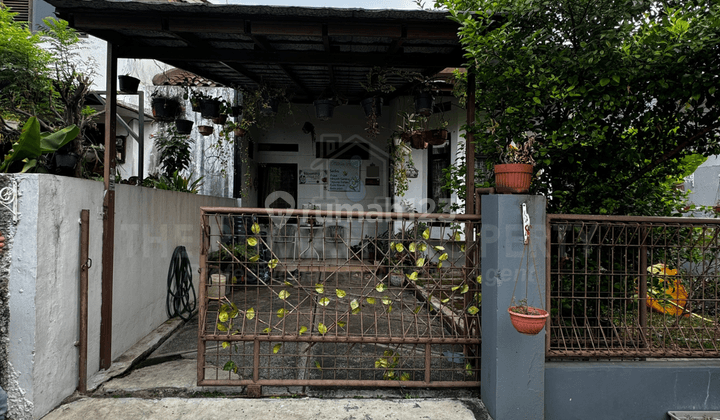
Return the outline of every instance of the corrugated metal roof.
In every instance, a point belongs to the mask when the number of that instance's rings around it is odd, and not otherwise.
[[[69,21],[73,27],[113,43],[120,58],[154,58],[225,85],[253,88],[262,83],[284,88],[293,93],[295,102],[311,102],[331,86],[352,101],[359,101],[364,94],[360,85],[371,68],[378,67],[419,71],[426,75],[433,75],[444,68],[461,66],[464,61],[457,35],[457,25],[450,20],[446,12],[419,10],[383,10],[179,3],[144,1],[78,0],[46,0],[56,7],[59,16]],[[400,78],[391,78],[391,83],[398,88],[396,95],[410,88],[409,82]]]

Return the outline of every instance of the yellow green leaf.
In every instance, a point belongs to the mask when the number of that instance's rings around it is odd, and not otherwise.
[[[414,308],[413,312],[414,314],[418,314],[420,311],[422,307],[420,306],[418,306]]]
[[[388,305],[387,308],[387,313],[391,313],[393,309],[392,305]]]
[[[483,283],[482,282],[482,276],[480,275],[478,275],[476,279],[479,284]]]
[[[443,251],[446,249],[442,246],[434,246],[434,249],[438,251]]]
[[[306,326],[301,326],[299,331],[298,335],[301,335],[308,331]]]
[[[256,262],[258,261],[260,256],[259,255],[255,255],[249,258],[250,263],[251,262]]]
[[[391,299],[387,297],[383,297],[382,299],[382,303],[385,305],[389,305],[393,302],[392,301]]]
[[[322,371],[322,368],[320,363],[317,360],[314,362],[317,369],[321,371]]]
[[[346,296],[346,292],[344,290],[340,289],[336,289],[336,294],[338,298],[342,298]]]
[[[427,245],[425,243],[421,243],[418,245],[418,249],[422,252],[426,251],[427,249]]]
[[[281,290],[278,295],[279,299],[284,300],[291,295],[290,294],[290,293],[285,290]]]
[[[465,244],[461,244],[460,246],[460,250],[461,252],[465,252],[466,247]]]
[[[403,381],[408,381],[410,378],[410,374],[407,372],[403,372],[400,377],[400,380]]]
[[[387,368],[388,363],[387,359],[382,358],[375,360],[375,368]]]
[[[256,238],[252,237],[249,237],[247,240],[247,244],[251,246],[252,247],[256,246],[258,242]]]
[[[430,231],[431,230],[427,229],[422,233],[422,237],[427,240],[428,238],[429,240],[430,235]]]
[[[437,266],[438,270],[440,268],[442,268],[442,264],[444,264],[442,262],[438,262]]]
[[[323,335],[327,333],[328,329],[327,328],[323,323],[319,323],[318,325],[318,329],[319,333]]]
[[[448,259],[448,254],[446,253],[444,253],[438,257],[439,261],[444,261]]]
[[[351,313],[354,315],[359,313],[360,311],[361,313],[361,309],[359,306],[358,308],[352,309]]]
[[[461,237],[460,232],[455,232],[454,236],[454,240],[456,241],[460,241],[461,239]]]
[[[443,303],[443,304],[448,302],[450,299],[451,298],[446,298],[442,300],[441,299],[441,303]]]
[[[418,267],[422,267],[424,265],[425,261],[425,259],[421,257],[416,260],[416,266]]]
[[[479,309],[475,306],[471,306],[468,310],[467,312],[472,315],[474,315],[478,313],[479,311]]]
[[[382,292],[386,290],[387,286],[383,283],[378,283],[380,284],[377,284],[375,289],[379,292]]]
[[[469,288],[470,287],[466,284],[464,284],[461,289],[460,292],[462,294],[464,294],[468,292]]]
[[[273,348],[273,354],[277,354],[281,348],[282,346],[282,344],[278,343]]]
[[[279,318],[283,318],[285,315],[287,311],[283,308],[280,308],[277,312],[277,317]]]
[[[346,322],[340,321],[339,322],[338,320],[337,325],[342,328],[346,326]]]
[[[359,304],[357,300],[355,299],[354,299],[350,302],[350,306],[353,310],[359,307]]]
[[[268,334],[271,332],[271,328],[270,327],[266,327],[268,328],[263,329],[263,333]]]
[[[416,252],[416,244],[413,242],[409,244],[408,249],[411,252]]]
[[[324,286],[325,285],[317,283],[315,289],[318,294],[323,294],[324,292]]]
[[[410,274],[406,274],[406,277],[411,280],[413,281],[417,280],[418,276],[418,272],[416,271]]]
[[[220,331],[226,332],[228,331],[228,327],[223,324],[217,324],[217,329]]]
[[[376,301],[375,298],[371,297],[367,297],[366,300],[367,303],[373,305],[374,305]]]
[[[251,308],[247,310],[245,315],[247,319],[251,320],[255,317],[255,313],[254,308]]]
[[[226,312],[224,311],[219,313],[218,318],[220,322],[227,322],[229,318],[229,314]]]
[[[396,244],[395,245],[395,250],[398,252],[402,252],[404,249],[404,245],[403,247],[402,243],[398,243]]]
[[[260,231],[260,227],[258,223],[254,223],[251,227],[251,230],[253,234],[258,234]]]
[[[225,349],[229,347],[230,345],[230,343],[225,341],[226,342],[222,342],[222,345],[221,343],[223,349]]]
[[[472,365],[468,362],[465,366],[465,373],[467,376],[471,376],[473,373],[472,369]]]
[[[330,299],[326,297],[324,297],[319,300],[318,304],[322,306],[326,306],[330,303]]]
[[[456,291],[456,290],[460,289],[461,286],[455,286],[451,288],[452,291]]]
[[[274,269],[278,264],[279,260],[275,258],[272,258],[268,263],[268,265],[270,269]]]

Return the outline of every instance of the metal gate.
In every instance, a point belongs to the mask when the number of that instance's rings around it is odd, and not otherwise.
[[[480,355],[480,279],[478,241],[480,216],[464,215],[224,208],[203,208],[202,217],[201,279],[198,352],[198,386],[224,385],[426,387],[467,387],[479,385]]]

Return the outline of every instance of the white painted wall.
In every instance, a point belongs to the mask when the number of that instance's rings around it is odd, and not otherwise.
[[[20,207],[21,215],[15,236],[10,273],[10,339],[9,358],[17,377],[11,379],[15,385],[8,390],[12,402],[10,415],[14,420],[40,418],[73,392],[77,385],[78,371],[78,348],[73,344],[78,340],[79,320],[79,274],[80,230],[79,219],[81,209],[90,209],[90,257],[93,263],[89,271],[89,322],[88,375],[99,371],[99,352],[102,252],[102,222],[100,212],[102,206],[103,186],[100,182],[48,175],[18,175],[21,190]],[[114,268],[112,358],[116,358],[167,319],[165,308],[167,270],[174,247],[181,245],[186,246],[193,267],[198,267],[200,235],[200,206],[235,206],[236,200],[118,185],[116,196],[116,222]],[[196,274],[193,280],[197,291],[199,279]]]

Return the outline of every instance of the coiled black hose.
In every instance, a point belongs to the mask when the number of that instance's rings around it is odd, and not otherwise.
[[[171,318],[178,316],[185,321],[189,320],[196,307],[197,300],[195,291],[192,280],[191,264],[188,255],[184,246],[176,247],[172,256],[169,268],[167,280],[167,292],[166,307],[168,315]],[[190,304],[190,292],[192,292],[192,307]]]

